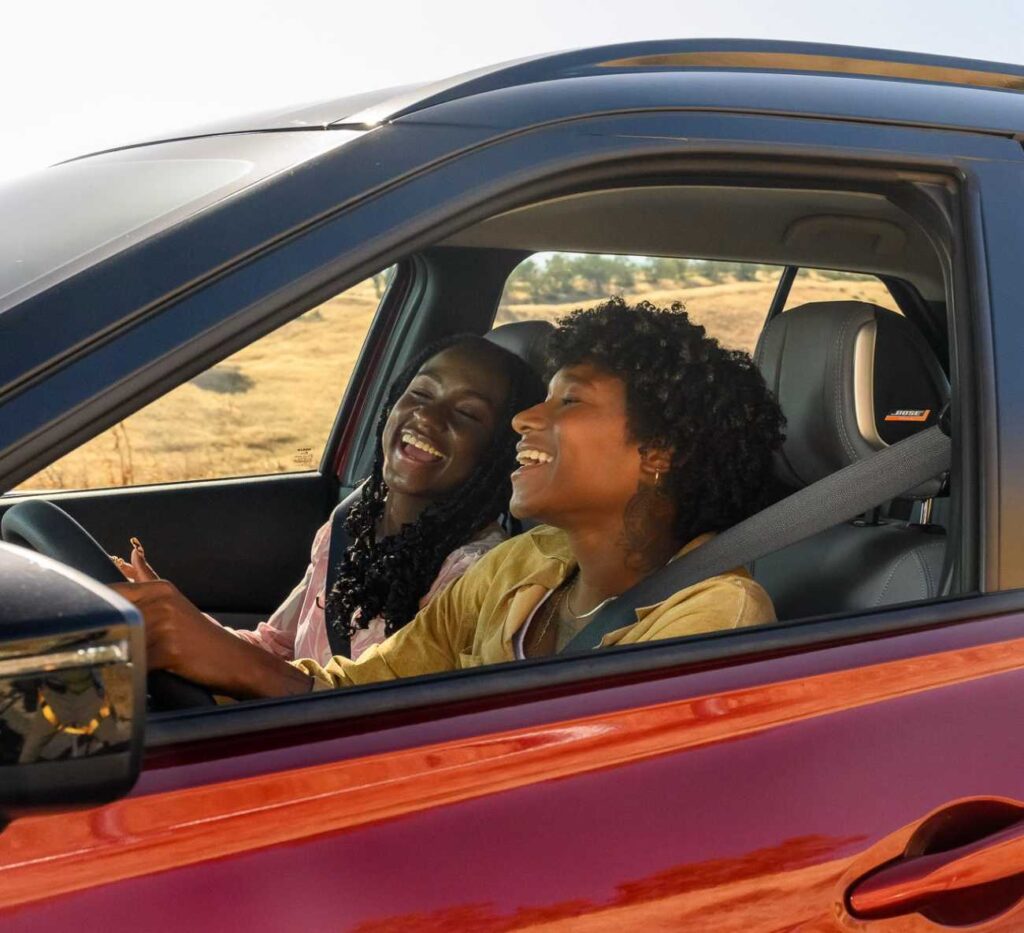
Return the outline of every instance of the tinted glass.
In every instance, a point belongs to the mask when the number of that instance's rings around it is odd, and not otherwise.
[[[308,471],[319,465],[340,401],[390,276],[389,271],[362,282],[263,337],[146,406],[20,484],[18,491],[77,490]]]
[[[118,151],[61,164],[0,186],[0,310],[96,261],[107,257],[284,167],[303,161],[359,135],[348,131],[323,131],[223,137],[179,141]]]
[[[886,285],[876,276],[866,274],[827,270],[801,268],[794,279],[784,310],[788,310],[810,302],[855,300],[874,304],[892,311],[902,314]]]

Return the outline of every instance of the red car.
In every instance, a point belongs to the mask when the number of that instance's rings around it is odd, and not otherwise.
[[[1024,211],[1024,67],[884,51],[800,44],[705,40],[630,44],[546,56],[442,82],[266,115],[80,158],[0,190],[0,505],[8,544],[0,545],[0,916],[3,930],[497,930],[900,931],[1024,929],[1024,556],[1024,523],[1016,517],[1024,464],[1024,340],[1022,239]],[[109,554],[137,534],[161,572],[219,620],[249,628],[274,609],[301,575],[312,533],[365,474],[385,385],[419,347],[449,333],[504,328],[495,338],[528,355],[538,321],[609,292],[684,302],[721,342],[753,350],[789,421],[779,480],[789,493],[747,562],[775,601],[778,624],[283,699],[210,707],[178,682],[162,711],[146,711],[145,650],[138,614],[110,590]],[[881,471],[925,436],[941,440],[944,460],[930,474],[916,453]],[[68,537],[66,513],[91,532],[103,550]],[[855,492],[871,505],[847,516]]]

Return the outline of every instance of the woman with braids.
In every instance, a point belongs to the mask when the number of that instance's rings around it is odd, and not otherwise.
[[[465,335],[449,339],[424,351],[394,382],[377,427],[375,458],[371,474],[344,522],[349,540],[332,592],[325,593],[330,551],[331,520],[317,531],[305,577],[273,615],[254,631],[227,629],[240,640],[286,660],[308,657],[327,662],[332,655],[326,627],[328,619],[350,638],[352,658],[385,639],[414,617],[418,610],[505,537],[496,519],[508,508],[516,437],[510,425],[512,414],[544,395],[539,377],[515,355],[479,337]],[[130,564],[115,559],[127,577],[138,582],[159,580],[135,540]],[[231,656],[240,664],[242,656],[236,652]]]
[[[512,513],[547,523],[494,548],[399,631],[355,660],[337,655],[325,665],[311,658],[287,664],[273,658],[260,673],[240,668],[211,670],[158,640],[148,661],[237,697],[287,695],[553,654],[564,648],[601,607],[673,559],[762,508],[767,500],[773,454],[781,444],[782,414],[748,355],[723,349],[677,307],[663,311],[645,302],[632,307],[614,298],[593,310],[577,311],[564,320],[549,342],[551,377],[547,399],[515,415],[520,467],[512,476]],[[602,648],[765,623],[775,619],[769,596],[739,567],[686,588],[658,604],[641,609],[620,628],[603,636]],[[168,609],[158,596],[152,600],[136,597],[148,628],[158,632]]]

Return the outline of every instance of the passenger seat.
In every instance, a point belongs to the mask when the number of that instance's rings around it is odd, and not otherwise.
[[[790,490],[798,489],[936,423],[949,395],[948,380],[923,337],[909,321],[897,313],[860,301],[809,303],[778,315],[768,324],[759,341],[754,358],[787,417],[786,440],[776,464],[777,479]],[[946,547],[942,528],[869,517],[863,521],[842,524],[754,562],[750,570],[771,596],[780,620],[864,609],[938,596]],[[904,494],[906,498],[925,501],[939,494],[944,478],[938,478]]]

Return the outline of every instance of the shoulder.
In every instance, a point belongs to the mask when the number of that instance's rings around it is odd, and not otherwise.
[[[472,538],[452,551],[450,556],[466,553],[473,553],[480,555],[503,543],[508,540],[508,536],[500,524],[495,521],[483,528]]]
[[[486,580],[493,585],[511,585],[524,580],[540,569],[558,562],[567,563],[571,558],[571,552],[566,535],[559,530],[548,526],[540,526],[508,539],[492,548],[477,561],[467,574],[482,582]]]
[[[437,593],[462,576],[476,564],[485,554],[506,541],[507,537],[499,525],[495,523],[483,530],[472,539],[450,552],[443,562],[430,588],[420,601],[420,606],[426,605]]]
[[[776,620],[773,604],[767,592],[743,570],[738,569],[712,577],[681,591],[670,601],[680,608],[695,611],[705,610],[718,618],[718,628],[735,628],[768,623]]]

